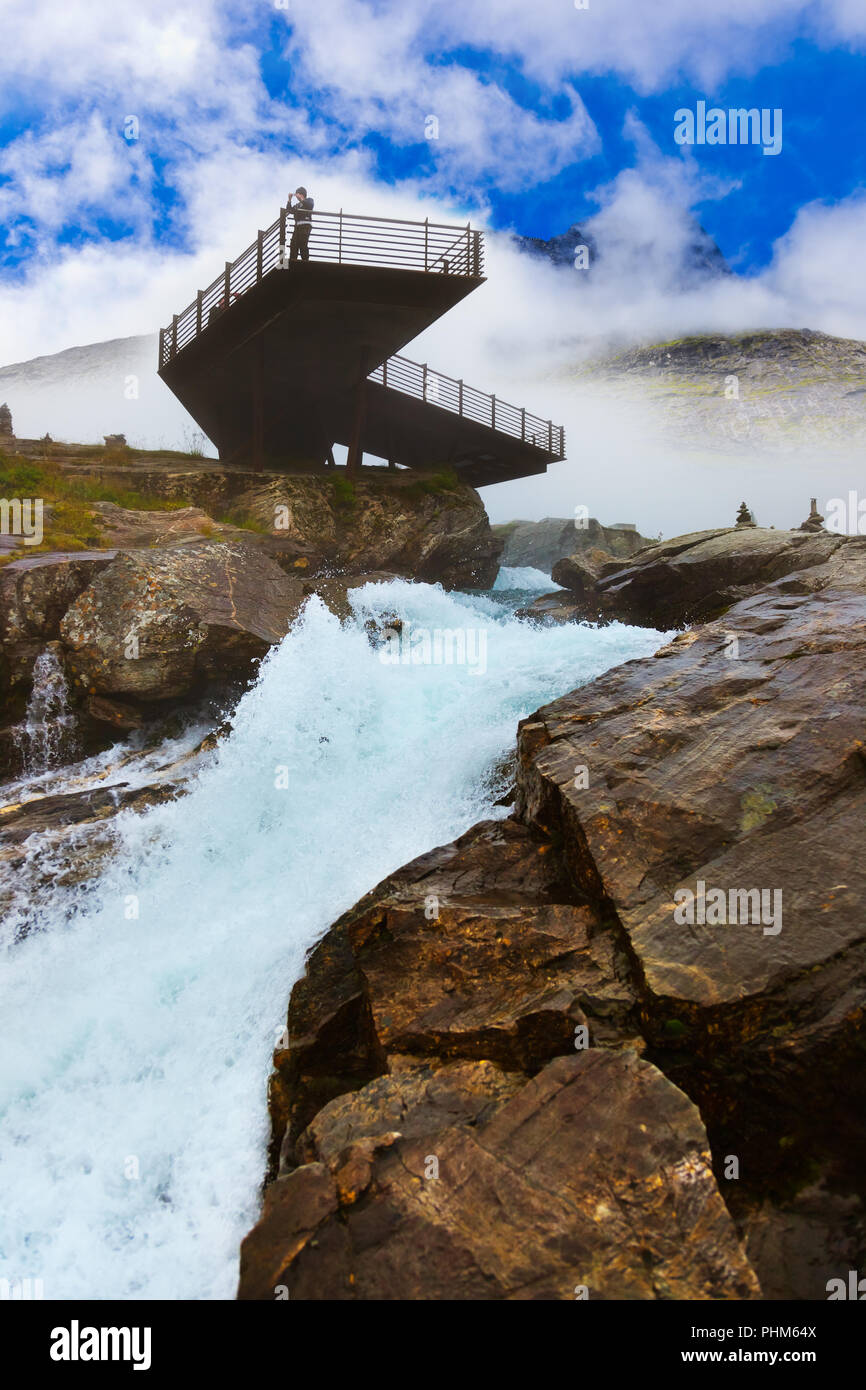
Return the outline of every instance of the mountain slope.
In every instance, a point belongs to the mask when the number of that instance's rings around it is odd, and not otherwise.
[[[574,223],[567,231],[548,239],[516,235],[513,240],[519,249],[534,257],[546,259],[558,266],[573,268],[575,263],[575,249],[580,246],[588,247],[588,270],[604,259],[605,247],[590,233]],[[732,273],[719,247],[700,224],[695,223],[694,228],[683,249],[680,271],[683,283]]]
[[[158,336],[142,335],[77,346],[57,353],[0,367],[0,403],[7,402],[12,412],[14,431],[21,438],[40,438],[47,432],[57,439],[98,443],[108,433],[124,433],[131,445],[149,448],[187,448],[199,428],[157,375]]]
[[[568,373],[570,381],[591,382],[611,400],[638,399],[649,406],[659,426],[672,441],[704,447],[745,447],[773,452],[806,449],[817,446],[849,452],[866,444],[866,343],[805,329],[776,329],[728,335],[708,334],[636,347]]]

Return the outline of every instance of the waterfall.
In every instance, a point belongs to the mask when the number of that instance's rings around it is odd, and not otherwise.
[[[396,867],[489,816],[503,816],[500,763],[514,747],[517,719],[618,662],[655,651],[660,634],[621,626],[539,628],[517,621],[500,597],[446,594],[439,587],[395,581],[354,591],[354,619],[341,624],[316,597],[309,600],[301,620],[262,664],[257,681],[237,704],[231,733],[197,770],[187,795],[140,814],[122,812],[111,826],[116,845],[87,891],[57,881],[29,905],[33,930],[5,943],[0,988],[5,1043],[0,1059],[0,1168],[5,1216],[0,1241],[0,1278],[43,1280],[45,1298],[227,1298],[235,1292],[239,1241],[256,1218],[267,1136],[266,1087],[273,1047],[284,1026],[288,996],[309,948],[340,914]],[[408,645],[409,659],[392,661],[369,640],[369,623],[383,613],[399,617],[402,634],[476,633],[472,643]],[[425,658],[435,650],[457,652],[455,660]],[[484,649],[484,665],[458,659]]]
[[[29,774],[44,772],[72,759],[78,751],[78,718],[69,705],[69,691],[57,643],[50,643],[37,655],[32,674],[32,687],[23,723],[15,729],[15,741],[21,753],[24,771]]]

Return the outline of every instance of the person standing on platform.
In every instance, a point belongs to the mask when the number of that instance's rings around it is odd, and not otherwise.
[[[307,195],[307,190],[301,186],[289,196],[288,209],[296,221],[290,244],[290,261],[300,260],[309,261],[308,243],[312,227],[312,214],[315,201]],[[295,197],[299,201],[293,206],[292,201]]]

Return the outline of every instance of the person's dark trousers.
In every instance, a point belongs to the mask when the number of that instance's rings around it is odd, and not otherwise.
[[[299,258],[303,261],[309,261],[309,253],[308,244],[312,227],[310,223],[301,223],[296,225],[291,238],[290,249],[290,260],[293,261]]]

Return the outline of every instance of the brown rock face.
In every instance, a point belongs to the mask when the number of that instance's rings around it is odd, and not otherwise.
[[[301,1138],[305,1163],[268,1188],[262,1219],[243,1244],[241,1262],[241,1298],[398,1299],[751,1298],[759,1292],[713,1178],[703,1127],[695,1108],[657,1070],[632,1053],[592,1050],[552,1061],[528,1082],[485,1061],[436,1067],[409,1065],[323,1108]]]
[[[660,628],[679,627],[718,616],[726,607],[788,574],[825,564],[839,548],[848,544],[846,538],[825,532],[809,533],[752,527],[734,527],[717,531],[694,533],[647,547],[626,565],[612,561],[589,568],[583,555],[577,554],[553,567],[552,579],[570,591],[578,617],[611,619]]]
[[[866,1145],[863,1018],[866,1005],[866,863],[863,856],[866,784],[862,711],[866,693],[866,543],[851,541],[824,566],[792,577],[739,604],[721,622],[683,634],[648,661],[631,662],[542,710],[522,725],[519,781],[523,816],[563,838],[570,877],[593,902],[611,904],[627,937],[641,983],[643,1026],[653,1057],[700,1105],[717,1152],[735,1155],[752,1184],[790,1182],[817,1162],[845,1183],[861,1170]],[[575,783],[575,763],[589,767],[588,786]]]
[[[619,570],[621,563],[607,550],[600,548],[588,548],[560,561],[553,567],[555,571],[555,582],[561,585],[577,598],[585,600],[594,594],[602,574],[611,569]]]
[[[758,1298],[757,1270],[771,1297],[825,1299],[827,1278],[863,1263],[866,1224],[862,1172],[866,1143],[864,845],[866,785],[862,712],[866,695],[866,542],[817,539],[827,556],[731,607],[724,621],[683,633],[649,660],[631,662],[539,711],[520,726],[517,819],[483,824],[394,874],[335,924],[312,953],[290,1000],[286,1045],[276,1052],[271,1091],[275,1172],[259,1223],[242,1247],[241,1298],[572,1298],[584,1285],[590,1298]],[[727,1209],[748,1243],[748,1263]]]
[[[34,660],[46,643],[57,639],[61,620],[67,610],[94,578],[112,562],[115,552],[76,552],[68,554],[53,553],[14,560],[0,570],[0,646],[3,668],[3,687],[6,691],[30,681]]]
[[[569,882],[560,853],[550,838],[514,821],[484,823],[398,872],[341,918],[311,954],[306,975],[292,991],[287,1046],[276,1053],[271,1098],[275,1145],[280,1144],[279,1178],[269,1187],[261,1221],[243,1247],[240,1297],[275,1298],[278,1285],[300,1298],[575,1298],[575,1286],[585,1286],[590,1297],[752,1297],[758,1291],[712,1177],[703,1129],[693,1106],[652,1067],[638,1061],[637,1004],[627,961],[604,919]]]
[[[93,504],[96,522],[100,527],[107,543],[118,549],[125,549],[161,545],[189,544],[214,536],[243,540],[249,539],[240,528],[217,523],[200,508],[189,507],[166,510],[140,510],[124,508],[109,502],[97,502]]]
[[[391,1052],[445,1057],[490,1058],[507,1067],[531,1069],[574,1046],[575,1026],[583,1023],[598,1040],[635,1034],[634,1001],[608,933],[562,877],[562,863],[549,841],[510,821],[479,824],[455,843],[423,856],[384,882],[338,922],[311,954],[306,974],[292,992],[288,1048],[278,1054],[273,1097],[288,1128],[283,1145],[283,1163],[291,1161],[291,1144],[323,1100],[385,1071]]]
[[[444,473],[365,468],[358,479],[349,479],[343,469],[307,475],[246,471],[203,462],[193,468],[140,462],[121,467],[70,466],[68,472],[167,500],[182,499],[203,513],[187,520],[190,526],[213,524],[219,531],[241,519],[255,526],[248,542],[262,549],[291,573],[303,572],[305,576],[383,571],[452,588],[485,589],[495,582],[503,541],[493,534],[479,493]],[[134,525],[137,514],[146,526],[176,524],[150,521],[150,517],[172,517],[173,513],[125,514],[124,526]],[[105,521],[118,520],[110,507],[103,510]]]
[[[283,637],[303,601],[302,581],[289,578],[273,561],[251,546],[235,542],[216,544],[204,542],[177,547],[129,552],[118,556],[74,602],[59,626],[73,680],[91,694],[132,696],[145,700],[163,700],[188,694],[198,683],[213,677],[244,678],[252,675],[252,663]]]

